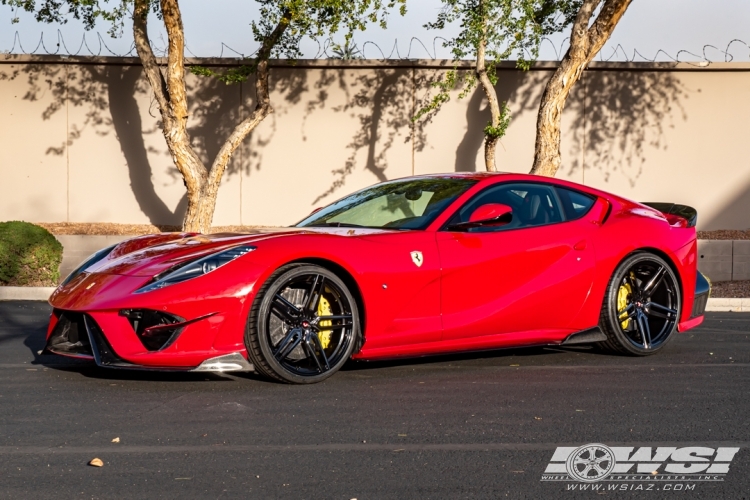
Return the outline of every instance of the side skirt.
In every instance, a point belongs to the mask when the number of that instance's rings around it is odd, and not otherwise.
[[[606,341],[607,338],[598,325],[596,327],[573,333],[566,338],[560,345],[572,345],[583,344]]]

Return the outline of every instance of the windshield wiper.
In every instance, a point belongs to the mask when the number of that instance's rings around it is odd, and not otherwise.
[[[321,223],[311,224],[305,227],[341,227],[362,228],[370,228],[370,226],[365,226],[356,224],[340,222],[327,222]]]

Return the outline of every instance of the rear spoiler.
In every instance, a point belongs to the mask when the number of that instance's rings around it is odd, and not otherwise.
[[[642,204],[648,206],[657,210],[668,216],[670,215],[679,217],[687,221],[687,227],[694,227],[697,222],[697,210],[689,206],[671,203],[647,202],[642,202]]]

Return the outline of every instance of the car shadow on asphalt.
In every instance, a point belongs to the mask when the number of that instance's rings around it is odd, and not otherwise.
[[[544,359],[543,365],[547,361],[551,361],[550,356],[565,354],[579,354],[612,356],[612,354],[588,345],[580,346],[540,346],[474,351],[460,353],[440,354],[417,357],[405,357],[371,361],[351,360],[343,367],[341,371],[355,371],[414,365],[418,365],[465,361],[473,361],[487,359],[507,359],[516,357],[523,358],[533,357],[537,359]]]
[[[91,361],[78,360],[55,355],[41,354],[45,346],[46,327],[31,327],[22,333],[10,335],[16,338],[25,335],[24,344],[29,350],[34,358],[30,365],[40,365],[49,369],[78,373],[85,377],[106,380],[197,382],[201,381],[224,382],[242,380],[269,381],[256,373],[237,372],[230,375],[207,372],[198,373],[179,371],[150,371],[96,367]],[[612,354],[604,352],[591,346],[540,346],[517,348],[510,348],[435,355],[397,358],[373,361],[350,360],[340,370],[354,372],[380,369],[384,368],[485,360],[511,360],[518,358],[541,360],[540,364],[556,364],[554,358],[563,354],[575,354],[612,356]]]

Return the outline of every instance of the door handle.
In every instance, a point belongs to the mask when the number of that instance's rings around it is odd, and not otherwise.
[[[586,249],[586,244],[587,244],[586,240],[581,240],[583,241],[580,241],[573,246],[573,249],[578,251],[582,251]]]

